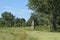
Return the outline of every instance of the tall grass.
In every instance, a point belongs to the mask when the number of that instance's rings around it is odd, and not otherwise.
[[[33,40],[37,39],[33,37],[29,37],[26,32],[28,30],[32,31],[32,29],[28,28],[25,27],[25,28],[16,27],[18,28],[14,27],[6,27],[2,28],[1,26],[0,31],[0,40]]]
[[[60,33],[50,32],[46,32],[36,31],[28,27],[23,28],[19,27],[7,27],[5,28],[0,28],[0,40],[60,40]]]

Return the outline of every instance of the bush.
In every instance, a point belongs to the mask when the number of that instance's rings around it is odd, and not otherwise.
[[[40,31],[49,31],[48,27],[46,26],[48,25],[44,25],[42,26],[37,26],[36,25],[35,30]]]

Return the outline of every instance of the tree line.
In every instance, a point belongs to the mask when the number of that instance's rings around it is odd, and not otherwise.
[[[16,17],[12,14],[10,13],[12,12],[3,12],[1,16],[2,16],[0,19],[0,26],[7,26],[5,27],[9,26],[7,27],[11,26],[10,27],[14,26],[12,27],[17,26],[15,27],[21,26],[21,27],[25,26],[29,26],[29,28],[32,24],[32,20],[34,20],[34,29],[37,25],[37,27],[47,25],[45,26],[50,28],[50,30],[55,31],[60,30],[60,0],[28,0],[28,5],[27,5],[29,9],[30,9],[35,12],[31,13],[31,16],[27,22],[26,21],[24,18],[14,18]]]
[[[25,26],[26,20],[23,18],[15,18],[15,16],[10,12],[4,12],[1,14],[0,21],[0,27],[16,27]]]

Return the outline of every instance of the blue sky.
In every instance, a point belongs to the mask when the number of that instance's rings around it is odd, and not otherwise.
[[[28,20],[30,16],[32,11],[27,9],[29,8],[26,6],[28,1],[29,0],[0,0],[0,16],[1,18],[1,14],[6,11],[10,12],[15,16],[21,18],[26,18],[24,19]]]

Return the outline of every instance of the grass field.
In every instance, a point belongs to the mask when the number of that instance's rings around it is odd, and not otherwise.
[[[36,31],[32,29],[28,28],[13,27],[11,28],[12,27],[8,27],[6,28],[0,28],[0,40],[60,40],[60,33],[56,32],[46,32]]]

